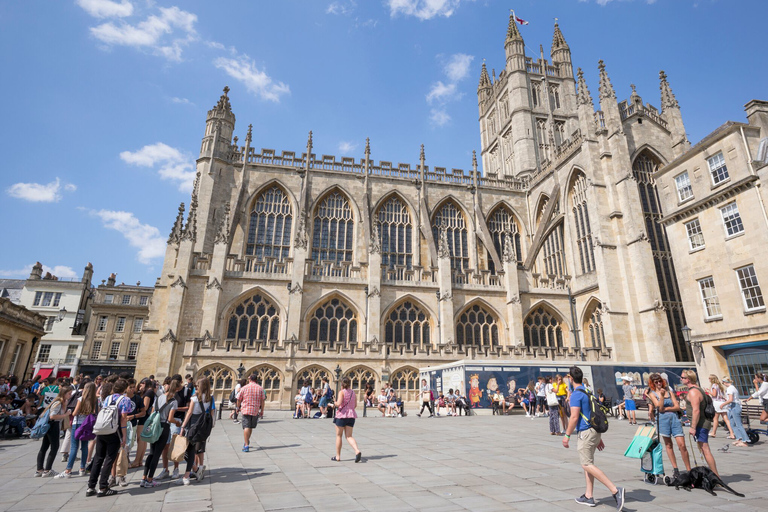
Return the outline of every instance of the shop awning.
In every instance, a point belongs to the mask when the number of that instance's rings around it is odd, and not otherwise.
[[[53,372],[53,368],[40,368],[36,375],[40,375],[41,379],[45,379],[49,377],[52,373]]]

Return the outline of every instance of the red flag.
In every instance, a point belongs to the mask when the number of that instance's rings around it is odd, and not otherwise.
[[[516,16],[515,15],[515,19],[519,24],[524,25],[528,25],[529,23],[529,22],[520,18]]]

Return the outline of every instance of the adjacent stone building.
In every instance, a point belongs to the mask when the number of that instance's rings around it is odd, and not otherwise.
[[[601,60],[597,112],[581,71],[573,73],[570,49],[556,24],[550,59],[529,56],[512,17],[504,41],[506,62],[498,77],[482,66],[478,91],[483,174],[474,158],[469,171],[428,165],[423,146],[416,165],[372,160],[372,144],[367,142],[361,159],[314,154],[311,133],[304,153],[254,149],[250,126],[243,145],[239,143],[227,88],[207,117],[189,211],[182,203],[169,239],[161,276],[157,280],[137,366],[137,375],[200,372],[213,378],[216,396],[228,394],[239,368],[261,374],[270,407],[288,406],[300,381],[338,374],[352,376],[354,388],[388,381],[409,400],[416,400],[418,368],[458,360],[501,360],[658,362],[691,360],[681,334],[685,319],[664,228],[656,223],[662,216],[652,175],[659,165],[683,154],[689,148],[678,104],[662,71],[660,110],[643,101],[633,87],[629,100],[619,100]]]
[[[86,333],[83,353],[79,372],[89,376],[113,373],[134,373],[137,359],[141,345],[142,333],[149,311],[153,288],[137,285],[116,284],[116,276],[113,272],[110,277],[95,289],[91,309],[91,318]]]
[[[8,298],[0,296],[0,375],[15,375],[23,378],[27,376],[26,372],[35,344],[45,333],[43,329],[45,320],[43,315],[27,310],[24,306],[14,303]]]
[[[763,183],[768,175],[768,102],[753,100],[745,105],[748,123],[730,121],[721,126],[688,151],[667,163],[654,175],[665,214],[661,223],[668,230],[672,253],[678,269],[678,279],[699,370],[702,375],[731,375],[742,393],[753,388],[752,379],[755,371],[768,372],[768,319],[761,285],[768,283],[768,261],[762,260],[762,252],[768,245],[768,214],[766,208],[767,197]]]

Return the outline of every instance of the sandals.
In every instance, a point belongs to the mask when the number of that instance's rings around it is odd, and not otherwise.
[[[340,462],[340,458],[339,460],[336,456],[332,456],[334,457],[331,457],[331,460],[336,462]]]
[[[359,463],[360,462],[362,457],[362,453],[360,452],[358,452],[355,457],[355,463]]]

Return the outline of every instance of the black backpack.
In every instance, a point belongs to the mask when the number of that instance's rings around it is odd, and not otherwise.
[[[230,404],[233,404],[235,401],[236,403],[236,392],[234,388],[233,389],[231,392],[229,399]]]
[[[607,417],[598,399],[591,393],[578,387],[574,392],[581,392],[587,395],[590,405],[590,416],[588,419],[582,412],[580,413],[590,427],[599,433],[605,433],[608,429],[608,422]]]
[[[207,409],[204,405],[204,412],[200,416],[195,424],[193,424],[189,430],[187,437],[190,443],[201,443],[206,441],[210,435],[213,427],[212,407],[213,403],[211,401],[211,407]]]
[[[705,393],[699,386],[695,386],[703,396],[702,402],[704,405],[702,412],[706,420],[713,421],[715,416],[716,412],[712,399],[709,394]]]

